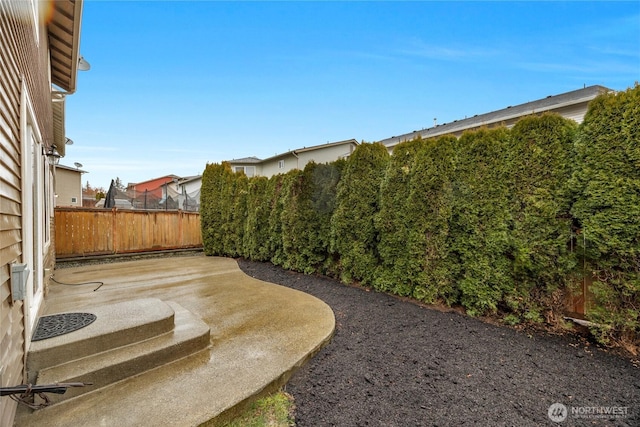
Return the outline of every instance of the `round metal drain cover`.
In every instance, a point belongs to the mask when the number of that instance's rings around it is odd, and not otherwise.
[[[40,318],[37,327],[31,341],[38,341],[66,334],[80,329],[90,324],[96,320],[96,315],[89,313],[64,313],[48,316],[44,316]]]

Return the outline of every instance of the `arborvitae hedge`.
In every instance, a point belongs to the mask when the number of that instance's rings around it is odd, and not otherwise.
[[[416,160],[416,152],[427,143],[421,139],[416,139],[399,144],[394,148],[394,152],[389,161],[380,185],[380,206],[379,211],[375,218],[376,229],[379,235],[378,251],[380,259],[373,284],[377,290],[395,293],[401,295],[411,295],[413,287],[410,278],[405,274],[414,260],[406,258],[406,246],[409,234],[410,219],[412,215],[407,204],[410,190],[409,183],[410,175]]]
[[[229,226],[224,237],[224,249],[226,254],[234,257],[243,255],[243,238],[246,225],[247,213],[248,179],[244,173],[235,173],[231,178],[229,188],[232,190],[227,195],[231,208],[229,214]]]
[[[460,293],[460,302],[470,314],[475,315],[496,311],[505,294],[511,293],[514,287],[511,264],[507,255],[510,249],[509,231],[512,221],[510,212],[511,192],[510,166],[508,162],[509,132],[504,128],[464,133],[456,144],[457,150],[456,170],[453,176],[453,195],[452,218],[450,225],[449,242],[451,253],[458,261],[459,271],[452,271]]]
[[[322,249],[325,253],[322,263],[317,266],[317,272],[334,276],[338,274],[339,254],[332,252],[330,248],[331,242],[331,220],[337,204],[337,186],[340,181],[343,169],[346,165],[346,160],[341,159],[329,164],[323,164],[313,165],[311,176],[313,190],[311,197],[312,206],[316,216],[317,222],[314,224],[318,231],[318,247]]]
[[[285,186],[285,175],[273,175],[269,181],[269,190],[272,195],[271,200],[270,213],[268,222],[269,226],[269,242],[268,244],[271,262],[276,265],[283,265],[286,260],[286,256],[284,252],[282,233],[282,213],[284,209],[284,200],[285,194],[283,190]]]
[[[510,158],[508,162],[512,170],[513,188],[513,200],[510,205],[513,224],[511,235],[515,287],[513,293],[507,296],[506,302],[509,309],[514,311],[517,321],[519,317],[536,321],[542,320],[543,311],[561,309],[562,298],[552,298],[553,292],[570,284],[571,274],[575,267],[575,254],[571,251],[572,231],[572,220],[570,215],[571,197],[569,186],[573,163],[573,144],[577,128],[575,122],[555,114],[526,117],[519,121],[511,131],[511,140],[509,148]]]
[[[340,272],[342,280],[349,282],[353,280],[360,281],[364,284],[369,285],[373,283],[379,259],[377,247],[378,243],[378,234],[374,224],[374,219],[379,209],[379,193],[380,185],[389,157],[387,149],[381,144],[371,144],[363,143],[356,148],[347,161],[342,177],[337,187],[337,204],[331,222],[331,250],[340,254]]]
[[[247,207],[247,215],[243,239],[243,256],[249,259],[257,261],[267,261],[270,259],[269,246],[269,218],[271,210],[272,195],[269,191],[269,180],[265,177],[255,177],[250,180],[248,184]]]
[[[361,144],[347,160],[324,165],[309,164],[306,169],[266,179],[234,174],[227,163],[208,165],[204,171],[201,198],[201,219],[204,249],[208,255],[243,256],[310,273],[332,274],[347,282],[358,281],[381,290],[430,302],[461,304],[473,315],[502,310],[508,322],[551,320],[562,307],[563,293],[583,276],[593,276],[593,304],[588,313],[601,340],[638,340],[640,329],[640,87],[622,93],[604,95],[593,101],[581,127],[556,115],[524,118],[511,131],[504,128],[465,133],[460,139],[417,140],[399,144],[391,158],[382,144]]]
[[[635,340],[640,334],[640,99],[640,85],[617,94],[602,95],[592,102],[579,131],[576,143],[575,171],[572,183],[575,200],[571,211],[579,226],[578,245],[578,254],[582,256],[585,275],[593,274],[593,284],[591,288],[595,298],[595,304],[588,313],[588,317],[602,326],[596,330],[602,340],[617,339]]]
[[[431,140],[417,151],[414,166],[410,173],[409,194],[406,205],[409,216],[408,237],[401,256],[412,260],[406,273],[411,284],[413,297],[424,302],[433,302],[441,300],[451,303],[458,297],[453,278],[454,272],[458,270],[455,259],[451,257],[449,229],[452,216],[453,202],[453,181],[456,157],[455,153],[456,137],[446,136],[435,140]]]
[[[285,268],[310,274],[316,271],[326,258],[327,248],[323,246],[323,240],[320,236],[320,219],[318,212],[314,209],[313,200],[314,189],[313,174],[317,164],[309,163],[303,171],[295,170],[285,174],[285,185],[283,189],[283,210],[281,215],[283,251],[285,256],[283,266]]]
[[[228,163],[220,164],[207,164],[202,179],[200,215],[201,213],[201,226],[204,250],[207,255],[231,255],[225,251],[225,243],[227,235],[231,226],[231,211],[232,207],[230,201],[229,196],[233,189],[233,173]]]

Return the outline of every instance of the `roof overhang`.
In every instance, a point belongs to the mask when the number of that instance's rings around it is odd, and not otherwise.
[[[64,157],[67,139],[65,129],[65,95],[72,94],[76,91],[77,77],[80,58],[79,51],[83,0],[51,0],[52,15],[47,27],[50,53],[51,79],[52,84],[56,86],[52,88],[53,133],[54,139],[53,144],[58,154]]]
[[[63,158],[65,155],[66,137],[65,128],[65,96],[62,94],[53,92],[52,97],[53,123],[54,139],[54,144],[57,151]]]
[[[51,2],[53,3],[53,14],[48,26],[49,46],[51,58],[51,82],[69,94],[74,93],[76,89],[78,67],[80,56],[79,51],[79,47],[81,27],[81,20],[83,5],[83,0],[56,0]]]

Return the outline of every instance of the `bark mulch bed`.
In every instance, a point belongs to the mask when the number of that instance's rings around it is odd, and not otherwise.
[[[306,292],[326,302],[335,312],[336,328],[334,339],[292,377],[286,390],[295,397],[296,426],[540,426],[551,425],[574,426],[589,425],[640,426],[640,369],[637,361],[613,354],[578,336],[519,330],[485,322],[451,311],[433,309],[385,294],[344,285],[333,279],[290,272],[270,264],[239,260],[240,268],[249,276]],[[562,423],[552,422],[547,412],[553,403],[563,403],[569,412]],[[613,411],[618,415],[596,414],[603,411]]]

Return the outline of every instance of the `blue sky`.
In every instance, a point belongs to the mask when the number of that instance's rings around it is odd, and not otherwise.
[[[107,1],[85,0],[82,25],[81,53],[91,65],[91,71],[79,72],[77,93],[67,98],[67,136],[74,140],[61,163],[69,165],[79,161],[87,172],[82,183],[104,188],[117,176],[126,184],[169,174],[184,176],[201,174],[207,163],[251,156],[266,158],[291,149],[348,139],[371,142],[433,125],[434,117],[440,124],[596,84],[623,91],[640,79],[640,2],[477,2],[336,2]]]

